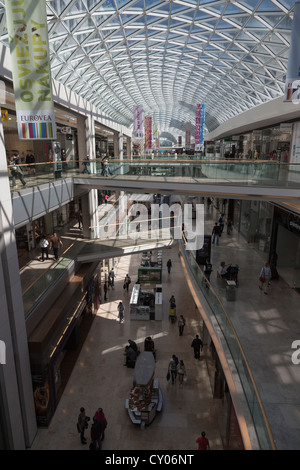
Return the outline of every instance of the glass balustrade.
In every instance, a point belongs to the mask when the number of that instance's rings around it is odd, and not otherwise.
[[[255,428],[261,450],[268,450],[275,449],[274,441],[258,390],[255,383],[245,355],[236,333],[227,313],[222,303],[213,287],[206,279],[204,273],[196,261],[192,251],[186,250],[184,242],[180,241],[181,252],[185,263],[188,267],[197,285],[215,317],[225,339],[233,360],[240,379],[248,406]]]
[[[167,160],[162,159],[144,160],[140,158],[137,160],[120,160],[112,159],[109,164],[112,175],[108,174],[109,178],[119,178],[129,180],[154,180],[195,184],[203,184],[242,185],[251,186],[256,185],[269,187],[298,188],[300,184],[300,164],[294,164],[258,161],[248,161],[192,160],[177,159]],[[16,166],[8,165],[11,191],[18,190],[24,188],[24,180],[27,188],[55,181],[59,179],[71,177],[78,178],[105,178],[100,160],[91,160],[86,170],[86,161],[80,161],[41,163],[35,163],[34,167],[24,164]],[[22,178],[19,176],[22,171]]]

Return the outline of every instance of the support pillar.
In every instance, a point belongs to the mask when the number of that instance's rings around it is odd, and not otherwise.
[[[86,194],[81,196],[82,216],[83,234],[84,238],[93,239],[98,238],[98,189],[92,189]]]
[[[0,299],[1,306],[0,315],[0,340],[5,344],[6,354],[5,364],[0,364],[0,403],[1,419],[6,439],[5,446],[11,450],[23,450],[31,445],[35,436],[37,429],[28,346],[26,327],[20,278],[18,258],[14,226],[13,213],[7,166],[5,155],[6,155],[2,122],[0,120],[0,198],[1,202],[0,209]]]

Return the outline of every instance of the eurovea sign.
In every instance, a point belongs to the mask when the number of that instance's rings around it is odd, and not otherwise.
[[[48,32],[45,0],[6,0],[6,11],[12,67],[19,139],[56,139],[56,131],[52,91],[48,41]]]

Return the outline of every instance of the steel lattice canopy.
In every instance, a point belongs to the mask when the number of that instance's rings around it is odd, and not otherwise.
[[[186,122],[195,123],[196,103],[206,103],[206,128],[211,131],[224,121],[258,105],[283,95],[292,24],[294,0],[243,0],[237,1],[215,0],[172,0],[168,1],[150,0],[70,0],[47,0],[47,9],[52,73],[53,77],[102,110],[119,123],[129,127],[133,124],[133,106],[144,105],[145,114],[151,115],[161,131],[175,138],[184,132]],[[4,1],[0,1],[0,40],[8,45]]]

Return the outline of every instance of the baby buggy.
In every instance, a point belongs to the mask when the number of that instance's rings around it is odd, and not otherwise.
[[[230,265],[229,266],[227,269],[227,273],[225,277],[227,280],[231,280],[236,282],[236,286],[238,286],[238,278],[239,266],[237,265],[234,266]]]

